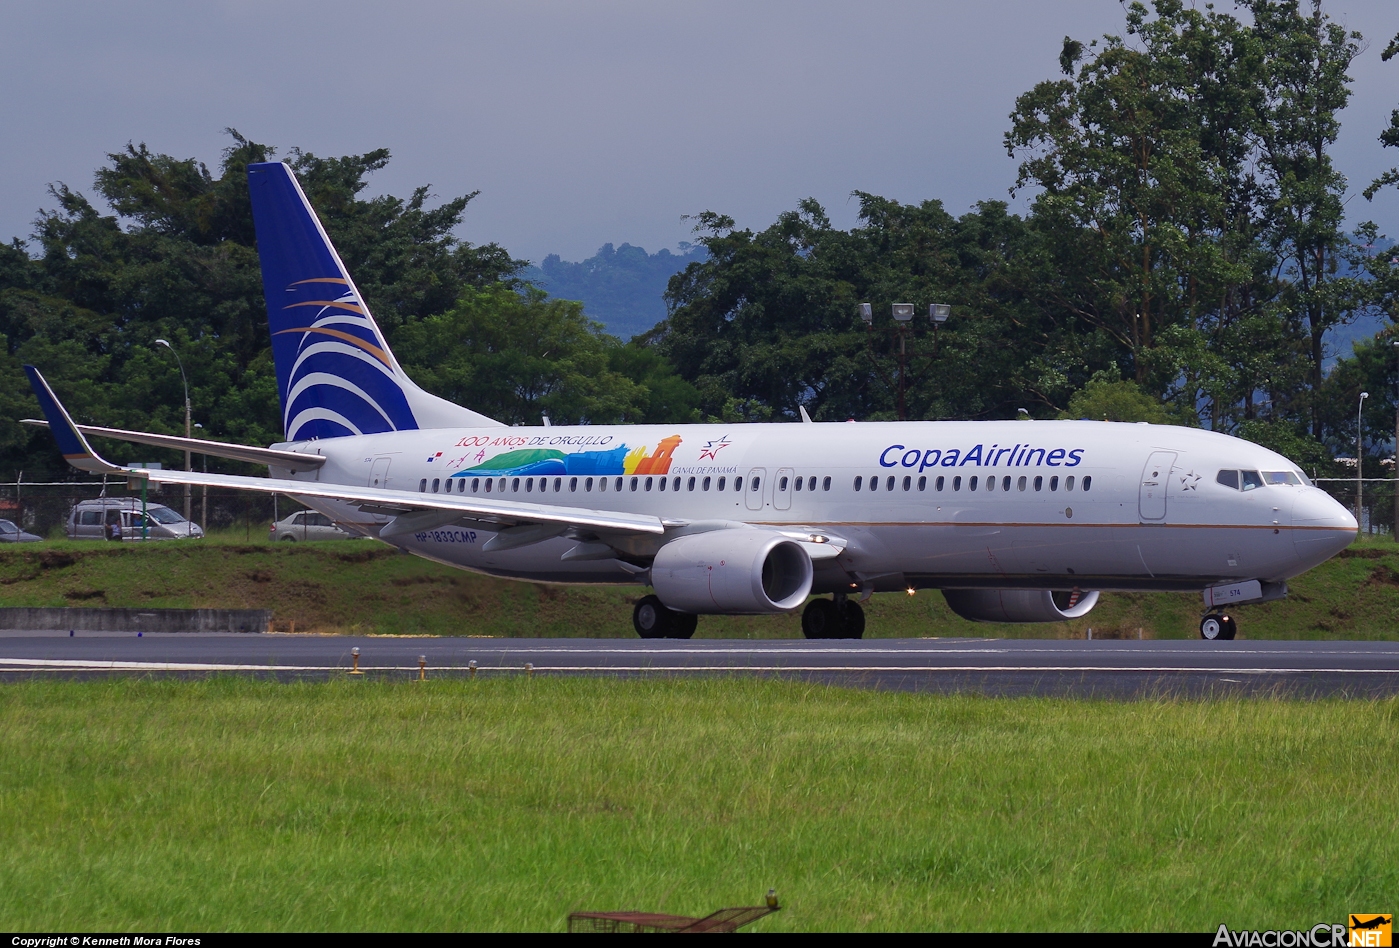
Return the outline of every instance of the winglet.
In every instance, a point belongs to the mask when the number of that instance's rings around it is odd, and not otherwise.
[[[68,463],[76,469],[96,473],[116,473],[124,471],[102,458],[94,451],[80,432],[39,371],[33,365],[23,365],[34,393],[49,423],[49,427]]]

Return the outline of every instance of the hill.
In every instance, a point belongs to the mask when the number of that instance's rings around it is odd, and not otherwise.
[[[604,324],[608,332],[625,340],[649,330],[667,315],[663,295],[670,277],[685,268],[689,263],[706,259],[705,248],[681,242],[678,254],[665,249],[649,255],[643,248],[624,243],[619,248],[608,242],[592,257],[580,262],[563,261],[558,254],[549,254],[540,265],[527,268],[520,275],[557,298],[582,301],[588,316]]]

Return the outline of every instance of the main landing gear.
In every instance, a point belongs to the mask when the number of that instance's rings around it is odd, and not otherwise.
[[[633,620],[635,630],[641,638],[648,639],[670,638],[687,639],[692,637],[697,627],[698,616],[674,611],[666,608],[656,595],[647,595],[638,601],[634,607]]]
[[[1237,630],[1237,624],[1231,616],[1214,613],[1209,613],[1200,621],[1200,634],[1202,639],[1209,640],[1234,640]]]
[[[859,603],[850,601],[845,595],[837,595],[834,600],[820,598],[812,600],[803,611],[802,628],[807,639],[861,639],[865,628],[865,614]]]

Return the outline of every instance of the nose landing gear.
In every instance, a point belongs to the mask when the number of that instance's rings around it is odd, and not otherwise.
[[[865,628],[865,614],[859,603],[850,601],[845,595],[839,595],[833,600],[817,598],[811,601],[803,612],[802,627],[805,637],[809,639],[861,639]]]
[[[1237,630],[1237,624],[1231,616],[1214,613],[1209,613],[1201,620],[1200,627],[1201,638],[1207,640],[1234,640]]]

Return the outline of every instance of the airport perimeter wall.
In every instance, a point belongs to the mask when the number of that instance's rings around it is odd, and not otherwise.
[[[266,631],[272,618],[271,610],[80,608],[39,608],[14,607],[0,609],[0,631],[54,631],[176,633],[260,633]]]

